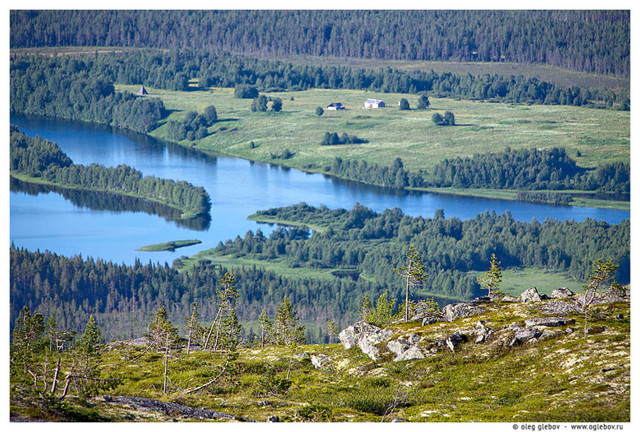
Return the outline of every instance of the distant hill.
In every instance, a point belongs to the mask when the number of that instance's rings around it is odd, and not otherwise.
[[[108,46],[203,49],[216,52],[242,53],[246,55],[277,56],[303,55],[398,60],[540,63],[581,71],[626,76],[630,74],[630,11],[463,11],[376,11],[308,11],[259,10],[253,11],[217,11],[50,10],[46,11],[10,11],[10,48],[57,46]]]

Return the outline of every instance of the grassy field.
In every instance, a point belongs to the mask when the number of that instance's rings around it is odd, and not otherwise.
[[[168,119],[179,120],[190,110],[201,112],[208,104],[216,107],[220,121],[209,129],[210,135],[200,141],[180,143],[187,146],[263,162],[271,162],[302,169],[309,166],[320,167],[311,171],[323,172],[321,167],[330,165],[335,157],[362,160],[387,166],[397,157],[401,157],[406,168],[414,172],[420,169],[428,171],[443,159],[470,156],[476,153],[495,152],[507,149],[564,147],[580,166],[593,167],[605,162],[628,161],[630,156],[630,112],[591,109],[565,106],[517,105],[431,98],[431,107],[426,110],[401,111],[396,106],[403,96],[415,107],[415,95],[378,93],[355,90],[311,90],[299,92],[270,93],[269,96],[283,98],[283,112],[251,112],[251,100],[233,98],[233,89],[216,88],[205,91],[179,92],[149,89],[151,96],[160,97],[171,114]],[[364,144],[319,146],[325,132],[347,133],[370,141]],[[455,114],[457,127],[438,127],[431,120],[432,114],[449,110]],[[314,113],[317,106],[325,107],[331,102],[342,102],[348,109],[341,111],[326,111],[320,118]],[[367,110],[361,108],[367,98],[384,99],[388,108]],[[151,133],[155,136],[167,139],[167,127],[165,123]],[[286,149],[294,154],[290,159],[272,159],[271,154],[280,154]],[[137,92],[138,86],[120,86],[116,89]]]

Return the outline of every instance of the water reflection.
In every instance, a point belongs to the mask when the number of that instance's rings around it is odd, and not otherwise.
[[[141,212],[146,214],[158,216],[179,226],[198,231],[205,231],[209,229],[212,217],[208,216],[192,219],[181,219],[181,211],[169,206],[139,198],[104,192],[90,191],[84,191],[54,186],[30,183],[11,177],[10,182],[10,192],[21,192],[35,197],[40,194],[57,193],[76,206],[82,208],[99,211],[124,212]]]

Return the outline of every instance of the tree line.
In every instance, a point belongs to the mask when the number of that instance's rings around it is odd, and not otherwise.
[[[605,163],[593,169],[580,168],[566,152],[565,148],[539,149],[507,149],[501,152],[478,154],[464,158],[446,159],[436,164],[431,172],[424,171],[412,172],[404,168],[401,158],[396,158],[389,167],[365,161],[347,160],[337,157],[333,160],[332,164],[324,167],[326,173],[342,178],[383,187],[400,189],[409,187],[413,188],[434,187],[476,188],[534,190],[575,190],[628,193],[630,189],[630,164],[623,162]],[[306,168],[318,168],[313,165]],[[524,198],[532,195],[523,195]]]
[[[193,217],[210,214],[211,202],[208,193],[201,187],[196,187],[187,182],[161,179],[154,176],[143,176],[142,173],[126,165],[120,165],[114,168],[107,168],[99,164],[92,164],[88,166],[75,164],[62,151],[56,144],[38,137],[32,138],[12,126],[10,140],[10,170],[26,174],[31,177],[41,178],[57,185],[78,188],[86,190],[95,190],[136,195],[146,197],[180,209],[185,217]]]
[[[97,46],[142,47],[198,49],[215,52],[240,52],[269,57],[300,55],[366,58],[374,59],[542,63],[581,71],[628,76],[630,71],[630,14],[628,10],[594,11],[561,11],[506,10],[485,11],[443,10],[385,11],[349,10],[325,11],[315,10],[281,11],[276,10],[222,11],[103,10],[99,11],[65,10],[18,11],[10,13],[10,44],[12,48],[54,46]]]
[[[438,73],[432,71],[404,71],[390,68],[366,69],[344,66],[324,66],[296,65],[279,61],[264,60],[226,54],[216,54],[204,51],[175,51],[163,52],[151,49],[132,52],[79,56],[71,58],[67,56],[49,57],[20,55],[12,56],[11,67],[12,100],[18,98],[13,111],[37,114],[44,110],[60,110],[69,118],[69,111],[97,103],[88,96],[96,91],[96,85],[87,84],[82,92],[74,92],[73,97],[59,94],[55,84],[45,86],[44,76],[56,82],[66,83],[70,75],[77,75],[76,79],[85,80],[89,77],[102,83],[143,84],[149,87],[183,91],[191,91],[199,87],[189,87],[190,80],[196,80],[200,87],[236,87],[236,97],[257,98],[257,92],[308,90],[312,88],[353,89],[386,92],[422,94],[427,93],[431,96],[518,103],[555,104],[630,110],[630,94],[628,90],[578,87],[564,87],[540,80],[535,77]],[[95,107],[86,116],[99,118],[100,111]],[[55,106],[47,108],[47,104],[55,100]],[[104,100],[102,110],[110,105]],[[133,98],[148,101],[154,98]],[[75,107],[76,99],[80,99],[80,105]],[[100,119],[104,124],[110,119]]]

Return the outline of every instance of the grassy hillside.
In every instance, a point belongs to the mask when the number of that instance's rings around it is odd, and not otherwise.
[[[198,351],[187,354],[184,345],[171,353],[168,365],[169,391],[163,394],[163,353],[154,351],[143,352],[145,347],[131,342],[112,343],[101,360],[101,375],[119,378],[122,383],[106,397],[99,396],[85,401],[70,395],[62,406],[54,404],[44,407],[29,401],[17,386],[12,389],[11,408],[12,418],[96,421],[206,421],[203,417],[188,417],[186,406],[217,411],[219,421],[242,420],[266,421],[276,415],[280,421],[367,422],[393,421],[433,422],[630,422],[630,311],[628,303],[600,304],[589,325],[593,330],[584,338],[582,313],[565,316],[569,323],[557,327],[539,327],[539,336],[523,344],[513,343],[515,333],[526,328],[525,319],[544,317],[549,300],[536,303],[483,303],[483,314],[421,326],[419,322],[389,325],[392,335],[376,345],[382,355],[374,361],[355,346],[346,351],[341,344],[299,346],[287,381],[291,350],[285,346],[243,347],[233,369],[211,386],[197,392],[187,392],[217,376],[224,362],[219,353]],[[386,348],[387,342],[410,337],[419,338],[417,345],[425,354],[424,360],[394,361],[394,355]],[[156,409],[137,409],[122,396],[153,398]],[[443,341],[456,332],[469,337],[452,351]],[[492,331],[483,343],[474,343],[479,322]],[[327,356],[318,368],[313,363],[323,355]]]
[[[431,108],[424,110],[401,111],[397,107],[399,100],[405,97],[415,109],[416,95],[386,94],[352,90],[313,90],[298,92],[268,93],[283,100],[283,112],[250,112],[251,100],[234,98],[232,89],[213,89],[206,91],[180,92],[149,89],[151,96],[161,97],[167,109],[171,111],[170,120],[181,120],[189,110],[202,112],[207,105],[215,105],[220,120],[208,130],[210,135],[199,141],[181,143],[197,148],[264,162],[273,162],[297,168],[329,166],[335,157],[363,160],[387,166],[398,156],[410,171],[431,170],[435,164],[446,158],[465,157],[475,153],[496,152],[504,149],[565,147],[580,166],[589,168],[605,162],[628,161],[630,156],[630,113],[563,106],[517,105],[431,98]],[[319,146],[325,132],[347,133],[369,141],[363,144]],[[430,119],[435,112],[442,113],[448,109],[455,114],[457,127],[438,127]],[[320,118],[314,113],[317,106],[325,107],[332,102],[342,102],[348,109],[341,111],[326,111]],[[384,99],[388,108],[368,110],[361,109],[366,98]],[[163,125],[151,133],[157,137],[167,138],[167,126]],[[290,159],[272,159],[271,154],[282,154],[286,149],[294,154]],[[137,92],[138,86],[120,86],[116,89]]]

